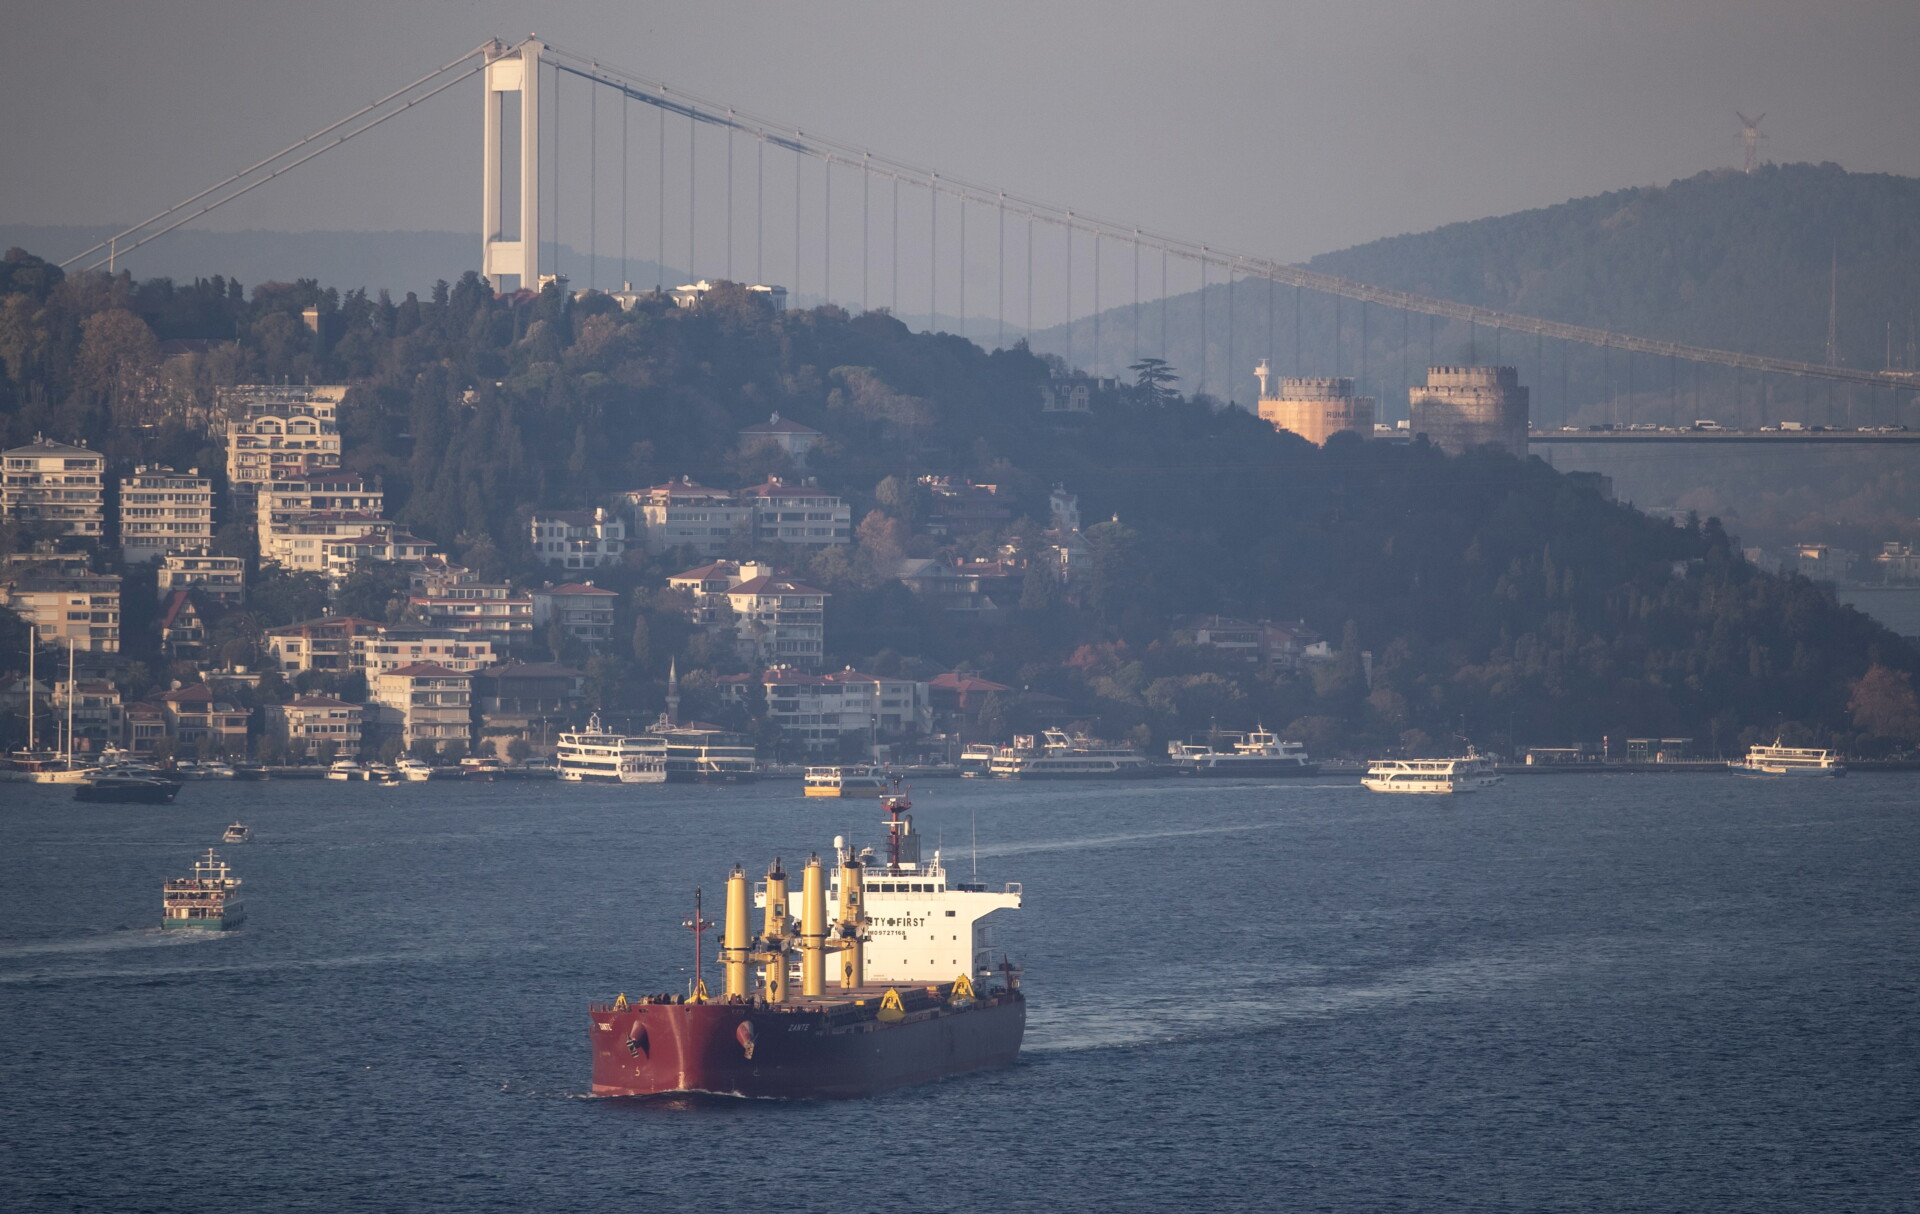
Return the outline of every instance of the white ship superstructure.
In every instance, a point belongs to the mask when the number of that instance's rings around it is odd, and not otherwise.
[[[564,781],[632,784],[666,782],[668,741],[657,734],[625,735],[606,730],[595,713],[584,730],[560,733],[556,750],[560,780]]]
[[[866,920],[865,973],[869,983],[950,982],[965,974],[975,981],[997,972],[991,926],[983,921],[999,910],[1021,908],[1023,886],[1015,881],[993,888],[977,881],[951,881],[937,848],[929,861],[923,863],[905,796],[896,794],[882,800],[890,815],[885,855],[876,855],[871,847],[855,851],[843,838],[835,837],[833,874],[849,861],[860,862]],[[829,922],[838,920],[841,891],[836,875],[827,892]],[[797,918],[803,910],[801,889],[788,890],[790,914]],[[766,882],[755,886],[755,906],[765,908]]]
[[[1362,782],[1367,789],[1376,792],[1418,794],[1451,794],[1472,792],[1491,787],[1504,780],[1491,761],[1470,751],[1466,756],[1440,759],[1377,760],[1370,764]]]
[[[1778,738],[1772,746],[1752,746],[1745,759],[1729,763],[1734,770],[1753,774],[1787,776],[1843,777],[1847,769],[1834,752],[1825,749],[1785,747]]]
[[[1177,769],[1187,774],[1222,777],[1249,777],[1304,776],[1319,774],[1319,765],[1310,759],[1302,743],[1285,741],[1261,728],[1245,733],[1218,733],[1186,743],[1175,741],[1168,744],[1169,759]]]

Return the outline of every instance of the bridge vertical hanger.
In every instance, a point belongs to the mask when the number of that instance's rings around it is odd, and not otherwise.
[[[539,289],[540,118],[539,111],[539,66],[546,46],[538,39],[531,38],[511,50],[496,43],[485,69],[483,178],[483,249],[482,272],[498,290],[504,289],[503,277],[514,277],[516,289]],[[518,94],[519,143],[516,222],[506,231],[505,203],[510,183],[505,179],[502,152],[504,94]]]

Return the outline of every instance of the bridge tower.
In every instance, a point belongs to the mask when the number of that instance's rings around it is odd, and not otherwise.
[[[482,272],[498,290],[507,290],[503,277],[515,278],[514,288],[538,290],[541,285],[539,265],[540,239],[539,210],[540,161],[539,68],[545,45],[535,37],[511,49],[497,42],[487,51],[484,98],[483,205],[483,247]],[[516,180],[509,180],[503,140],[508,134],[509,94],[517,104],[512,107],[518,138]]]

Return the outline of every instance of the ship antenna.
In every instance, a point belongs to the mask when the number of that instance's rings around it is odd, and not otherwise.
[[[690,993],[690,1001],[705,1002],[705,990],[702,972],[703,933],[714,924],[704,919],[702,909],[702,889],[696,886],[695,897],[695,910],[691,919],[683,921],[683,925],[692,931],[695,943],[695,981]]]
[[[972,858],[972,879],[977,882],[977,806],[974,806],[971,813],[972,838],[971,842]]]

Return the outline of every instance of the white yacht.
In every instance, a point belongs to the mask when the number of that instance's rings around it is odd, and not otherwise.
[[[1367,789],[1377,792],[1421,794],[1451,794],[1477,791],[1499,784],[1504,779],[1491,760],[1470,750],[1466,756],[1441,759],[1378,759],[1369,765],[1362,782]]]
[[[1172,769],[1152,764],[1131,747],[1070,736],[1059,729],[1044,730],[1037,746],[1032,735],[1016,736],[1013,746],[1000,748],[991,762],[990,774],[996,778],[1042,779],[1137,778],[1169,774]]]
[[[1748,755],[1742,760],[1730,762],[1729,767],[1741,773],[1775,776],[1843,777],[1848,770],[1833,752],[1825,749],[1785,747],[1778,738],[1772,746],[1757,745],[1750,748]]]
[[[341,781],[364,780],[369,778],[369,769],[353,758],[338,758],[331,763],[325,775],[324,779]]]
[[[634,784],[664,782],[667,778],[666,759],[669,746],[666,739],[657,735],[625,735],[607,731],[596,712],[583,730],[561,733],[558,737],[557,754],[559,777],[562,781]]]
[[[410,782],[424,782],[433,779],[433,767],[415,756],[408,755],[400,757],[393,766],[403,780]]]
[[[1169,757],[1176,768],[1185,774],[1216,777],[1267,777],[1310,776],[1319,774],[1320,766],[1310,759],[1302,743],[1282,741],[1274,733],[1258,728],[1248,733],[1219,733],[1187,743],[1175,741],[1168,744]]]

